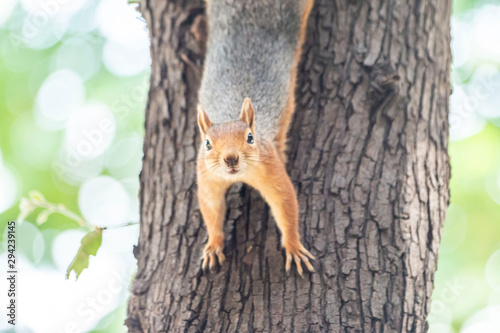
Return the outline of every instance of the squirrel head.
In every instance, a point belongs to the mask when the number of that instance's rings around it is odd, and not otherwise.
[[[200,151],[199,159],[205,160],[204,167],[210,172],[224,178],[230,178],[242,176],[250,168],[258,163],[258,143],[255,134],[255,112],[249,98],[246,98],[243,103],[239,120],[215,124],[213,125],[208,116],[201,106],[198,106],[198,124],[203,142]]]

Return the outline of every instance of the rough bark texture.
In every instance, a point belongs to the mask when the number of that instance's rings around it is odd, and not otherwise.
[[[301,279],[295,272],[287,277],[284,271],[284,254],[279,245],[279,233],[266,205],[256,192],[244,186],[232,188],[228,194],[225,252],[228,260],[219,272],[206,275],[200,271],[200,259],[207,236],[196,203],[195,158],[199,141],[196,123],[196,103],[203,58],[203,35],[192,25],[199,26],[204,13],[200,1],[147,0],[140,5],[150,29],[152,62],[151,87],[147,109],[143,169],[141,175],[141,231],[137,249],[138,269],[132,288],[127,324],[131,332],[425,332],[441,231],[448,202],[449,159],[447,154],[450,42],[449,25],[451,0],[367,1],[347,1],[317,0],[311,15],[297,90],[297,111],[290,134],[288,170],[297,188],[300,206],[300,232],[305,244],[318,259],[315,265],[317,272]]]

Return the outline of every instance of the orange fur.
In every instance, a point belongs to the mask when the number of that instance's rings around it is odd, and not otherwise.
[[[311,271],[315,271],[308,258],[315,259],[301,243],[298,231],[298,203],[293,185],[286,171],[285,165],[279,151],[273,142],[260,141],[254,132],[254,120],[255,112],[248,98],[243,103],[240,120],[212,125],[208,117],[200,106],[198,113],[198,119],[200,130],[204,143],[200,148],[197,167],[198,197],[201,212],[207,228],[208,236],[208,242],[205,248],[203,258],[202,268],[213,267],[216,263],[216,255],[220,264],[225,260],[223,253],[223,226],[225,211],[224,195],[229,186],[237,182],[243,182],[257,189],[270,206],[273,215],[282,234],[282,245],[287,252],[286,271],[290,269],[292,259],[296,263],[298,272],[302,275],[301,261]],[[226,163],[229,158],[238,161],[236,165]],[[249,133],[253,136],[254,142],[249,144]]]

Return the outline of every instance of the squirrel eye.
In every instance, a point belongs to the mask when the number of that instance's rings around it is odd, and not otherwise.
[[[210,144],[209,140],[206,140],[205,145],[207,150],[211,150],[212,149],[212,145]]]
[[[252,144],[254,143],[254,138],[252,134],[253,133],[249,133],[247,139],[247,143]]]

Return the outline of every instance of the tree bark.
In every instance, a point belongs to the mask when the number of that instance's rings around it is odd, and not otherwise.
[[[315,265],[317,272],[301,278],[294,272],[287,277],[284,268],[284,253],[279,245],[279,233],[266,205],[256,191],[244,186],[232,187],[227,196],[228,208],[225,226],[225,254],[228,259],[218,272],[205,275],[200,269],[200,259],[207,236],[196,202],[195,163],[199,140],[196,122],[196,105],[204,51],[203,4],[196,0],[146,0],[140,5],[150,31],[152,64],[150,92],[146,115],[143,169],[140,178],[141,223],[139,243],[135,250],[139,268],[132,287],[126,324],[131,332],[426,332],[441,232],[449,197],[448,114],[450,55],[450,0],[366,1],[317,0],[310,17],[297,86],[297,111],[290,133],[288,170],[297,189],[300,208],[300,231],[304,244],[317,258]]]

